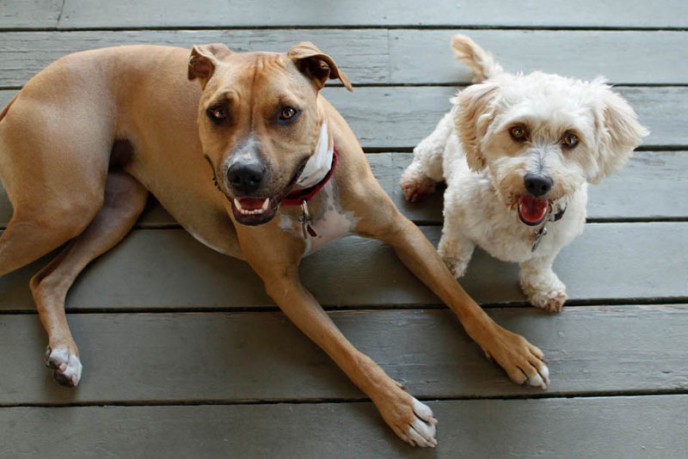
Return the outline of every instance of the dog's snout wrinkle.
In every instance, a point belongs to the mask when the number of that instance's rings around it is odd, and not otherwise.
[[[543,196],[549,192],[554,184],[552,178],[544,175],[528,173],[524,177],[524,185],[527,191],[532,195],[538,197]]]

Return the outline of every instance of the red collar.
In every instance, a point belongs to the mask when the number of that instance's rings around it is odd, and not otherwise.
[[[301,205],[305,201],[311,200],[316,194],[322,190],[322,189],[332,177],[338,162],[338,153],[335,145],[333,148],[333,155],[331,168],[324,178],[316,184],[308,188],[295,191],[287,195],[281,202],[282,205],[291,206]]]

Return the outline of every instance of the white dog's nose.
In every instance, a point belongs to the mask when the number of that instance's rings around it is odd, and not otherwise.
[[[525,187],[528,192],[534,196],[539,197],[545,195],[551,189],[553,185],[553,181],[550,177],[538,174],[529,173],[525,175],[524,180]]]

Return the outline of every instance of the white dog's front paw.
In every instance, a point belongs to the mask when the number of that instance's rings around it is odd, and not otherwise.
[[[555,284],[534,286],[525,282],[522,282],[522,288],[530,303],[534,306],[549,312],[561,312],[567,298],[565,286],[564,284],[557,280]]]
[[[65,347],[61,347],[53,349],[49,346],[46,351],[45,360],[45,365],[52,369],[54,378],[59,384],[73,387],[77,386],[80,380],[82,372],[82,365],[78,356],[75,351]]]
[[[454,277],[458,279],[462,277],[465,273],[468,265],[468,260],[455,258],[451,256],[444,255],[440,253],[442,259]]]
[[[410,202],[419,202],[435,192],[436,186],[436,182],[424,175],[420,174],[408,174],[411,176],[404,175],[401,180],[400,185],[406,200]]]
[[[548,294],[544,295],[541,297],[537,296],[530,299],[531,303],[535,306],[549,312],[561,312],[567,298],[565,291],[559,292],[550,292],[551,296]]]

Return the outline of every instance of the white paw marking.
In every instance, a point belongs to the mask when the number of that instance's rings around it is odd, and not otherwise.
[[[436,433],[436,427],[437,421],[433,416],[432,410],[426,405],[413,398],[413,409],[415,418],[408,430],[406,441],[414,446],[425,447],[433,447],[437,446]]]
[[[82,372],[82,365],[78,356],[67,348],[60,348],[52,349],[48,347],[46,354],[45,362],[48,367],[54,370],[54,376],[57,382],[64,385],[73,386],[77,386],[80,380]]]
[[[530,386],[535,387],[539,387],[543,389],[546,389],[550,382],[549,377],[549,372],[548,367],[544,364],[542,364],[537,373],[532,376],[527,378],[526,383]]]

